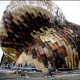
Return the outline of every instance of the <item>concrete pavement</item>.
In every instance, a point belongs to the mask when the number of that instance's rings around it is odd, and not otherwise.
[[[21,74],[10,74],[10,73],[8,73],[9,72],[8,69],[6,69],[7,70],[7,73],[5,73],[4,72],[2,73],[0,72],[0,80],[80,80],[80,70],[74,70],[74,71],[61,71],[61,75],[56,74],[56,75],[53,75],[53,78],[49,77],[47,78],[45,77],[45,75],[44,75],[45,73],[42,73],[42,72],[33,72],[31,71],[27,73],[28,77],[25,76],[22,76]],[[54,72],[52,72],[53,74]],[[5,69],[2,69],[5,70]],[[29,77],[29,78],[28,78]]]

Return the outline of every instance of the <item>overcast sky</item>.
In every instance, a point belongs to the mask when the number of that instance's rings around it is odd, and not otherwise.
[[[68,21],[75,23],[80,25],[80,1],[53,1],[62,11]],[[0,1],[0,21],[3,13],[3,12],[8,4],[11,2],[9,1]],[[0,47],[0,60],[1,62],[2,53],[3,53]]]

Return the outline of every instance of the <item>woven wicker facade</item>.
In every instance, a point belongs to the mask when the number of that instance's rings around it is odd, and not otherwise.
[[[5,11],[3,13],[0,26],[1,26],[0,30],[0,39],[1,47],[4,52],[8,58],[10,58],[17,64],[15,65],[21,64],[24,66],[25,64],[23,63],[27,63],[27,65],[31,64],[31,66],[35,66],[39,71],[46,72],[48,71],[47,66],[47,61],[50,61],[52,68],[56,69],[64,67],[66,67],[73,70],[74,69],[76,68],[79,57],[80,51],[80,45],[79,41],[80,35],[80,26],[67,21],[63,13],[59,7],[51,1],[45,1],[39,0],[41,1],[11,1],[9,5],[7,6]]]

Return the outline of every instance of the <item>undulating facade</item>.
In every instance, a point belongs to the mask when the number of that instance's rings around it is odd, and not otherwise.
[[[47,62],[50,61],[51,65],[51,67],[55,69],[62,68],[68,68],[73,70],[74,69],[77,67],[78,69],[79,62],[78,64],[80,53],[80,25],[75,24],[67,21],[63,13],[59,7],[51,1],[45,1],[39,0],[41,1],[11,1],[9,5],[8,5],[3,13],[3,15],[0,24],[0,41],[1,47],[3,51],[4,55],[2,59],[2,63],[4,64],[8,61],[16,63],[16,65],[21,64],[22,64],[23,67],[25,64],[33,66],[35,66],[37,70],[44,72],[46,72],[48,71],[47,66],[48,65]],[[6,58],[6,62],[5,60]]]

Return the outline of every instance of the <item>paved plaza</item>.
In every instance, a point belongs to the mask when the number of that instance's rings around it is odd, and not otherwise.
[[[61,74],[59,74],[53,75],[53,78],[50,77],[50,76],[47,78],[46,78],[44,73],[40,72],[31,72],[31,71],[26,74],[28,75],[23,76],[25,75],[17,74],[13,74],[7,73],[11,70],[4,69],[0,69],[0,70],[4,70],[2,71],[4,72],[1,71],[0,74],[0,80],[80,80],[80,70],[68,71],[61,71]]]

